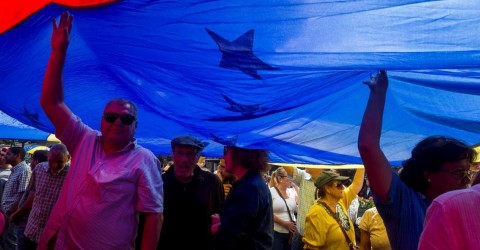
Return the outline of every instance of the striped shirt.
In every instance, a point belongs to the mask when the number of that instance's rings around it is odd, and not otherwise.
[[[32,174],[29,191],[34,193],[34,199],[32,207],[25,231],[25,236],[31,240],[38,243],[42,232],[46,224],[52,210],[59,196],[61,190],[69,169],[68,165],[56,174],[51,173],[49,167],[48,162],[43,162],[38,164]]]
[[[28,167],[24,160],[11,169],[12,172],[8,180],[5,185],[4,192],[2,198],[2,209],[5,213],[9,211],[13,206],[21,197],[21,193],[25,192],[28,186],[29,181],[31,174],[31,170],[29,166]]]
[[[0,168],[0,210],[1,208],[1,202],[5,185],[8,180],[9,177],[11,173],[11,169],[10,168],[6,169]]]
[[[297,231],[302,235],[304,235],[306,215],[310,210],[315,201],[315,192],[316,188],[314,184],[314,180],[312,179],[311,175],[304,170],[294,167],[293,176],[294,181],[299,188],[299,203],[297,217]]]

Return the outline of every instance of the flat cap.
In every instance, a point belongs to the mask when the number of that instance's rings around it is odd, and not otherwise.
[[[182,146],[189,146],[203,150],[207,145],[196,138],[192,136],[181,136],[174,138],[171,142],[172,149],[175,146],[181,145]]]

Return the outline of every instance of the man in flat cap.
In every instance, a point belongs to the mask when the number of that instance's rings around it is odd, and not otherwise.
[[[222,183],[215,174],[201,170],[197,163],[203,149],[206,145],[196,138],[191,136],[179,136],[171,141],[172,153],[174,164],[162,175],[164,183],[164,221],[158,249],[212,249],[212,236],[210,231],[211,221],[211,215],[220,212],[220,208],[224,198],[224,192]]]

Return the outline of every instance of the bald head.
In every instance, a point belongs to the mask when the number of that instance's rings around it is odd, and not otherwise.
[[[63,144],[54,144],[49,151],[48,162],[50,170],[54,173],[56,173],[60,171],[67,165],[70,160],[70,156],[68,151],[65,145]]]
[[[133,102],[129,100],[121,98],[117,98],[109,101],[105,106],[105,108],[114,103],[121,105],[126,105],[130,107],[132,111],[132,115],[137,119],[138,109],[137,105]]]
[[[49,154],[55,153],[58,154],[62,154],[69,155],[69,153],[65,145],[63,144],[54,144],[50,149]]]

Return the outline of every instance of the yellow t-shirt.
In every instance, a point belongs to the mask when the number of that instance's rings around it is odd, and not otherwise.
[[[325,208],[317,203],[314,203],[306,217],[305,228],[305,234],[303,240],[304,243],[314,248],[337,250],[348,250],[349,248],[347,241],[338,223],[325,209]],[[352,200],[356,197],[356,193],[349,188],[345,188],[343,197],[339,202],[342,211],[347,218],[348,216],[345,207],[349,207]],[[356,244],[354,228],[352,221],[348,220],[351,228],[346,232],[351,241]]]
[[[360,222],[359,227],[362,230],[369,232],[370,236],[370,242],[372,249],[379,250],[391,250],[390,244],[384,223],[376,208],[375,207],[369,209],[365,211]]]

